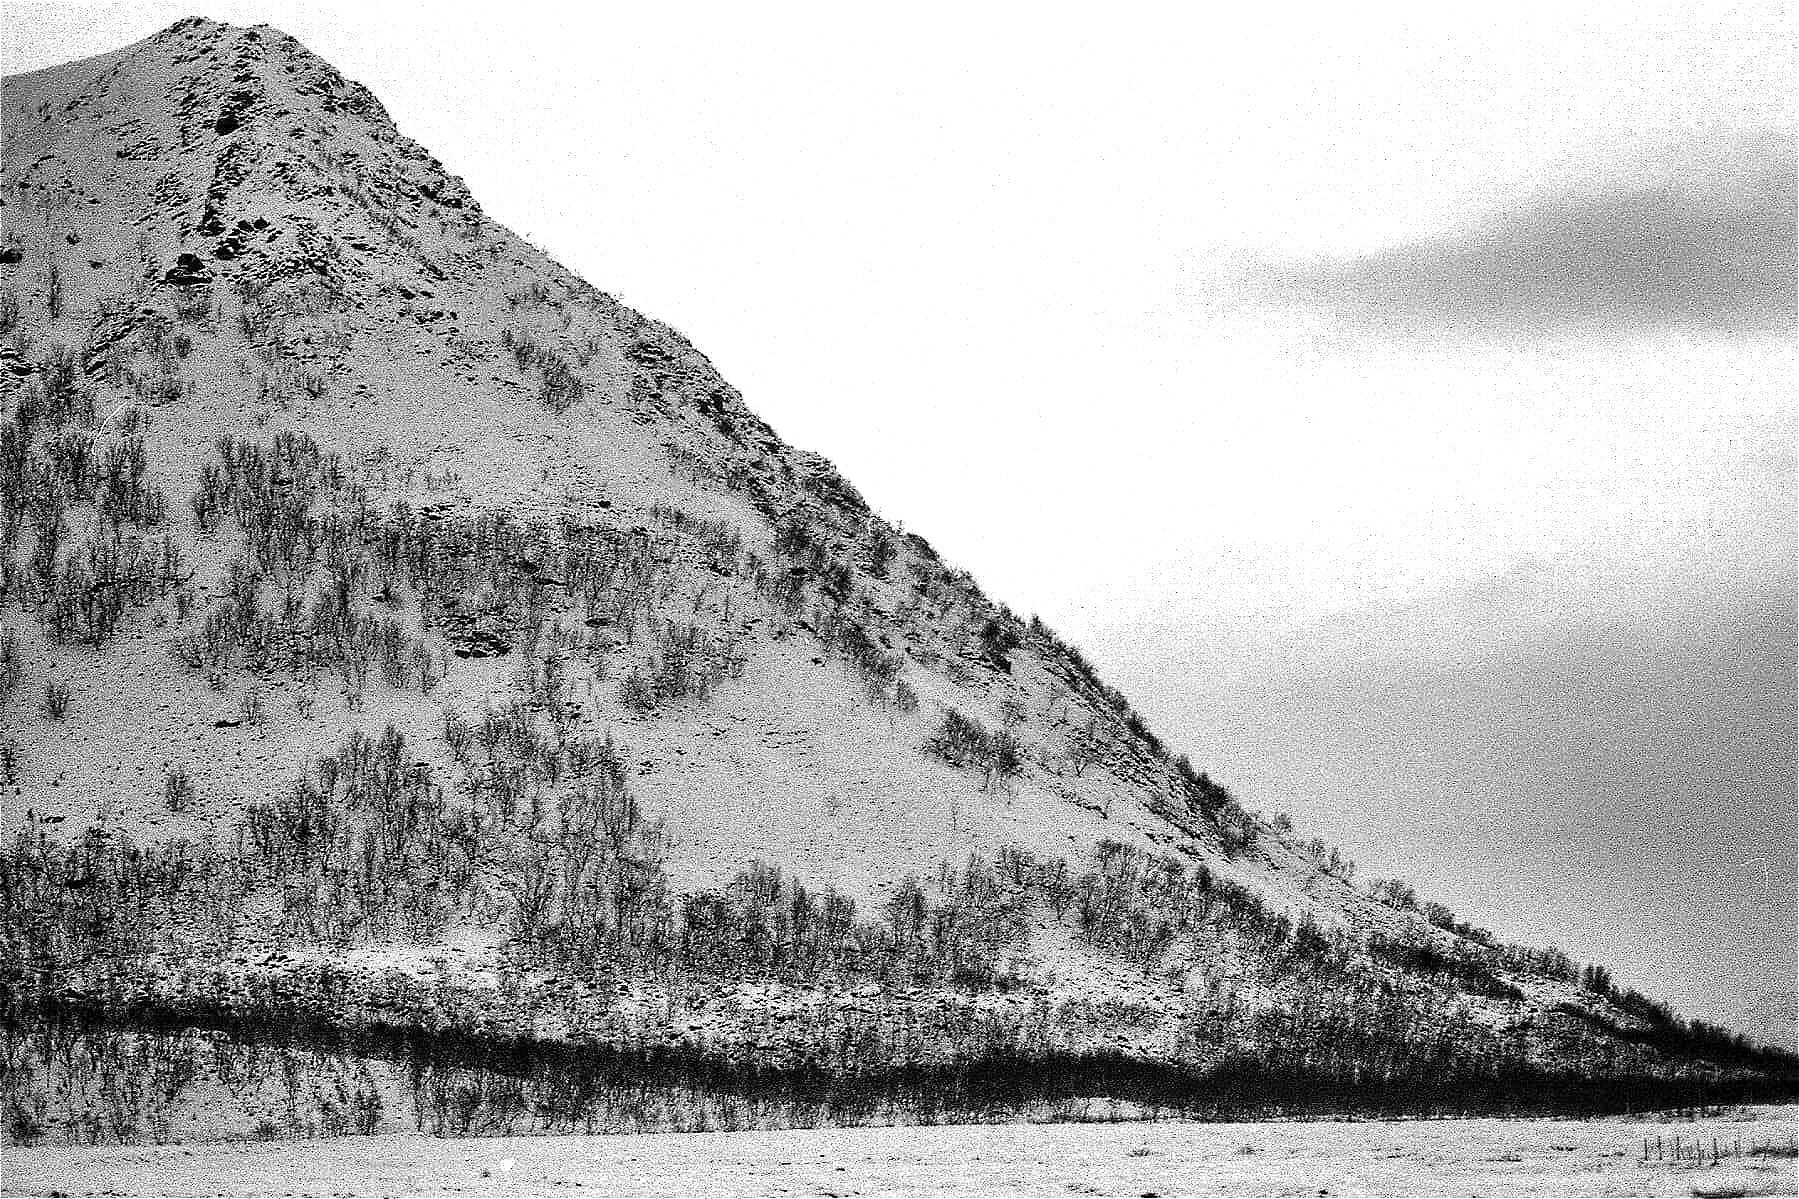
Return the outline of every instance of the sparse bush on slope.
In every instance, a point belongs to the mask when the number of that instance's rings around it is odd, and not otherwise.
[[[953,766],[981,771],[985,788],[1002,785],[1023,773],[1025,764],[1024,746],[1010,727],[1002,727],[990,730],[977,719],[953,708],[946,709],[938,724],[928,733],[923,746],[926,753]]]
[[[171,812],[179,814],[187,810],[192,804],[196,790],[194,782],[186,767],[180,764],[176,764],[166,769],[164,777],[164,800],[166,808]]]
[[[127,612],[163,595],[179,581],[184,563],[172,538],[165,533],[158,542],[136,531],[163,524],[167,515],[163,493],[148,482],[145,444],[131,423],[120,421],[116,432],[96,429],[94,392],[82,373],[79,355],[63,346],[53,346],[37,363],[0,428],[0,509],[4,510],[5,581],[0,601],[35,611],[53,642],[99,645],[110,638]],[[24,571],[15,565],[27,529],[31,543]]]
[[[531,331],[508,328],[502,331],[501,343],[512,355],[520,370],[534,369],[539,373],[540,400],[552,413],[561,414],[583,397],[587,385],[568,360],[554,349],[543,344]]]
[[[5,705],[18,685],[23,673],[22,660],[16,630],[9,626],[0,629],[0,706]]]

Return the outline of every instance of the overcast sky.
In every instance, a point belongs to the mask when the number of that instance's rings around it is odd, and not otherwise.
[[[1315,6],[850,6],[180,3],[5,8],[7,71],[110,50],[189,13],[279,26],[377,92],[401,127],[463,176],[490,212],[598,286],[685,331],[787,439],[832,457],[883,512],[922,533],[1021,612],[1037,612],[1090,651],[1168,736],[1259,807],[1288,810],[1378,874],[1399,874],[1508,937],[1556,941],[1694,1012],[1789,1040],[1794,967],[1794,186],[1791,29],[1776,5],[1553,4],[1342,11]]]

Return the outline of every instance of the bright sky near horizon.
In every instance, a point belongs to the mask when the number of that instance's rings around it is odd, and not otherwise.
[[[375,92],[403,129],[463,176],[486,209],[600,288],[686,332],[785,438],[830,456],[883,513],[905,522],[1021,612],[1036,612],[1083,646],[1175,743],[1261,808],[1288,810],[1380,875],[1398,874],[1512,939],[1550,940],[1691,1011],[1791,1044],[1795,960],[1793,70],[1785,6],[1617,3],[1356,9],[1322,5],[826,6],[223,2],[2,7],[7,73],[115,49],[189,14],[278,26]]]

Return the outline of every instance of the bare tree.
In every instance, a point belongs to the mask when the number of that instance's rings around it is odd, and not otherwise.
[[[1068,755],[1077,777],[1081,776],[1089,765],[1103,757],[1108,744],[1104,728],[1097,717],[1089,717],[1086,725],[1070,733],[1068,740]]]

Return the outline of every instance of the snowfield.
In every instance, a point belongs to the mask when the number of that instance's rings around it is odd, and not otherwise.
[[[1205,1124],[1179,1123],[862,1128],[763,1132],[442,1140],[400,1135],[323,1141],[81,1149],[6,1149],[3,1186],[6,1194],[277,1195],[564,1195],[586,1191],[643,1196],[806,1195],[1174,1195],[1735,1196],[1799,1194],[1793,1157],[1730,1155],[1732,1147],[1786,1141],[1794,1132],[1799,1106],[1747,1108],[1718,1119],[1494,1120]],[[1726,1155],[1721,1164],[1642,1160],[1644,1138],[1659,1137],[1671,1155],[1674,1136],[1709,1147],[1715,1137]]]

